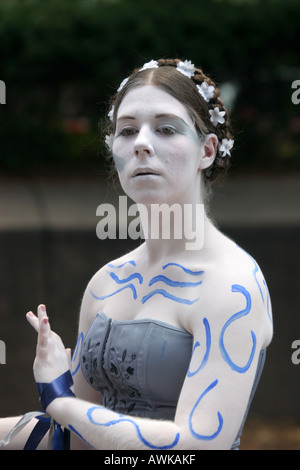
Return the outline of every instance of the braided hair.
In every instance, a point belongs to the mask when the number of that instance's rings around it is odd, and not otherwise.
[[[188,64],[193,69],[193,73],[185,73],[180,70],[181,65],[187,63],[187,61],[183,62],[179,59],[161,59],[145,64],[143,68],[135,69],[130,76],[123,81],[117,92],[112,98],[110,105],[108,132],[111,136],[115,133],[116,119],[118,109],[125,95],[136,86],[149,85],[157,86],[165,91],[175,98],[185,106],[190,114],[195,126],[200,139],[204,140],[206,135],[212,133],[218,137],[219,144],[215,159],[211,166],[203,170],[203,179],[206,185],[216,180],[218,176],[225,175],[230,166],[230,152],[222,150],[222,143],[227,141],[233,144],[231,127],[229,115],[220,96],[220,91],[212,80],[199,68],[194,67],[189,61]],[[210,90],[209,99],[206,98],[201,91],[203,86]],[[215,111],[222,117],[217,123],[213,121],[212,115]]]

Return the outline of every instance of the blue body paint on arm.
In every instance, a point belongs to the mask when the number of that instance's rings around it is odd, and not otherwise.
[[[139,425],[132,419],[125,417],[121,415],[116,419],[107,422],[101,423],[94,420],[93,415],[94,411],[98,409],[103,409],[103,407],[97,406],[92,406],[87,412],[87,417],[91,423],[97,426],[101,426],[108,427],[116,425],[120,423],[125,422],[131,423],[134,427],[137,435],[139,439],[143,444],[152,449],[157,450],[165,450],[170,449],[176,446],[178,442],[180,437],[179,433],[176,434],[174,441],[170,444],[162,446],[157,446],[151,443],[147,440],[145,438],[141,433]]]
[[[220,412],[217,412],[217,414],[219,422],[218,428],[214,434],[208,435],[200,434],[195,431],[193,427],[192,420],[194,414],[199,404],[206,394],[212,390],[217,384],[218,380],[213,381],[200,396],[197,400],[190,414],[189,420],[189,424],[190,430],[193,436],[197,439],[202,440],[206,440],[206,441],[215,439],[220,433],[222,429],[223,425],[223,418]]]
[[[206,364],[208,360],[210,351],[211,343],[211,338],[210,327],[208,322],[206,318],[203,318],[203,323],[205,327],[206,335],[206,351],[202,361],[197,369],[193,372],[190,371],[190,367],[187,373],[187,377],[191,377],[198,373]],[[192,358],[193,358],[196,348],[200,346],[200,343],[197,341],[194,346],[192,354]]]
[[[251,309],[251,298],[249,292],[243,287],[239,285],[232,285],[231,291],[240,293],[244,295],[246,299],[246,308],[243,310],[231,316],[227,321],[223,327],[220,335],[219,344],[220,349],[223,357],[226,362],[233,370],[237,372],[242,373],[246,372],[249,368],[253,360],[256,348],[256,336],[251,329],[252,345],[252,349],[249,358],[247,362],[244,366],[239,366],[232,361],[224,346],[224,336],[225,332],[232,322],[233,322],[248,314]]]

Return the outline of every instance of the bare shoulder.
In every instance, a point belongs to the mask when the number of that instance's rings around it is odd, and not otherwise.
[[[257,261],[248,253],[242,248],[228,238],[224,237],[220,251],[216,257],[216,261],[208,266],[206,280],[202,285],[203,303],[204,310],[209,313],[209,320],[214,327],[221,333],[221,328],[235,321],[236,327],[246,325],[246,330],[251,329],[255,329],[261,348],[266,347],[270,343],[273,333],[273,328],[271,302],[267,284],[262,271]],[[194,320],[198,322],[197,313]],[[237,323],[238,319],[243,319]]]

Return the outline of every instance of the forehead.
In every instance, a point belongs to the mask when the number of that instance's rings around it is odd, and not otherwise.
[[[130,90],[123,99],[119,107],[117,115],[117,119],[123,116],[128,116],[137,117],[150,114],[151,115],[162,114],[164,113],[173,114],[184,119],[192,125],[192,122],[189,114],[185,106],[181,102],[165,91],[153,85],[143,85]]]

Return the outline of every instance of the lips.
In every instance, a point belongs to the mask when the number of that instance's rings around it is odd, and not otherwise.
[[[134,171],[133,176],[134,177],[140,176],[153,175],[158,175],[158,172],[157,172],[151,168],[147,167],[142,167],[144,168],[138,168]]]

